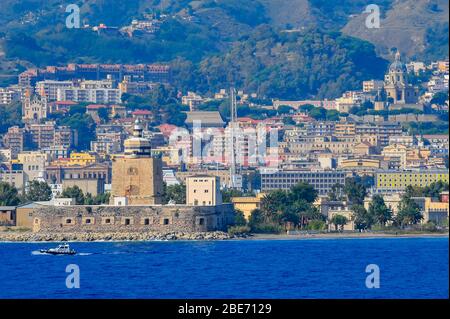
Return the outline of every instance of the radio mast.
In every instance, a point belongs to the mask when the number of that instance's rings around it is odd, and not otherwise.
[[[242,177],[238,174],[237,169],[236,157],[237,139],[237,106],[236,93],[235,88],[231,87],[230,90],[230,96],[231,116],[231,120],[229,124],[230,130],[230,142],[229,144],[231,149],[230,152],[231,159],[230,168],[230,183],[229,187],[233,189],[242,189]]]

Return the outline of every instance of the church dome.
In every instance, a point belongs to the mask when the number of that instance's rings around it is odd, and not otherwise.
[[[406,66],[401,61],[401,57],[399,52],[397,51],[396,55],[395,56],[395,61],[391,64],[389,68],[389,72],[406,72]]]

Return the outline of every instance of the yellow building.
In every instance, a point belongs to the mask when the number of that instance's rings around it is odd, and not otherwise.
[[[61,166],[65,167],[74,166],[81,166],[83,167],[88,165],[97,163],[99,161],[99,157],[96,153],[88,152],[72,152],[69,158],[60,158],[54,161],[52,161],[51,165],[54,166]]]
[[[96,154],[87,152],[72,152],[70,155],[70,159],[68,163],[69,166],[75,165],[84,166],[95,163],[98,161],[98,157]]]
[[[437,224],[441,224],[444,220],[448,221],[449,215],[449,203],[447,202],[435,202],[431,200],[433,199],[429,197],[425,197],[423,201],[424,205],[423,206],[423,211],[424,217],[423,222],[433,221]]]
[[[125,141],[124,145],[125,149],[124,157],[114,157],[112,169],[111,203],[116,202],[116,198],[125,199],[119,201],[132,205],[153,205],[162,203],[163,188],[162,165],[161,159],[151,157],[151,145],[149,140],[142,137],[143,128],[137,121],[134,127],[133,136]]]
[[[192,206],[214,206],[222,204],[222,198],[220,188],[220,179],[219,177],[203,175],[198,175],[186,178],[186,204]]]
[[[244,215],[247,220],[249,220],[252,211],[256,209],[260,209],[260,207],[261,199],[266,195],[263,193],[259,193],[254,197],[234,197],[231,199],[235,209],[243,212]]]
[[[380,171],[375,174],[376,186],[379,189],[404,190],[407,186],[411,185],[413,186],[424,187],[428,186],[434,182],[443,181],[441,182],[449,183],[449,174],[447,170],[423,170],[421,171]]]
[[[381,167],[380,160],[376,159],[362,158],[353,158],[351,159],[347,159],[340,161],[338,167],[341,169],[346,170],[353,171],[359,174],[372,174]]]

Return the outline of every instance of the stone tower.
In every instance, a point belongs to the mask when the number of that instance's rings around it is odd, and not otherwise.
[[[401,57],[398,50],[395,56],[395,61],[390,65],[388,73],[385,76],[384,90],[385,90],[387,99],[390,100],[394,104],[413,104],[417,103],[418,99],[418,88],[413,86],[408,83],[406,66],[401,62]]]
[[[136,120],[133,131],[133,136],[124,142],[124,155],[113,160],[112,169],[112,179],[111,202],[113,204],[116,198],[126,198],[127,205],[148,205],[161,204],[163,192],[162,163],[161,159],[151,157],[151,145],[149,140],[142,137],[143,127]]]

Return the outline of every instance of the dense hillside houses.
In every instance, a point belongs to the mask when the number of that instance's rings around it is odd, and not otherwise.
[[[443,224],[448,217],[448,201],[445,196],[448,191],[448,124],[448,61],[425,62],[412,60],[406,63],[398,50],[392,57],[392,63],[386,67],[384,79],[377,78],[362,65],[359,71],[364,76],[350,87],[343,89],[333,98],[319,92],[327,89],[323,84],[314,97],[291,99],[298,91],[298,86],[283,93],[277,87],[261,89],[234,81],[225,89],[206,82],[206,91],[180,84],[180,65],[164,64],[74,64],[27,69],[18,75],[17,84],[0,88],[1,141],[0,146],[0,182],[17,190],[18,197],[7,206],[15,207],[32,202],[44,202],[50,206],[66,197],[70,207],[80,205],[118,207],[175,205],[216,207],[208,211],[191,210],[193,221],[203,230],[200,219],[210,215],[212,224],[204,229],[221,229],[227,226],[213,218],[228,218],[230,202],[237,209],[242,209],[248,221],[264,210],[273,196],[283,196],[300,190],[313,195],[301,204],[301,213],[317,211],[322,214],[303,216],[300,223],[291,219],[284,227],[305,228],[311,220],[322,221],[326,229],[332,230],[337,217],[348,221],[341,225],[346,230],[359,229],[357,213],[369,208],[372,198],[390,203],[393,212],[402,211],[405,200],[412,200],[423,215],[414,222]],[[135,20],[128,28],[129,36],[136,37],[141,33],[157,34],[162,26],[154,21]],[[126,208],[121,208],[120,218],[131,224],[140,224],[132,218],[143,218],[144,225],[156,223],[153,210],[144,216],[126,216]],[[41,228],[50,227],[56,223],[39,209],[35,214]],[[172,209],[162,209],[167,216],[161,225],[176,225]],[[19,226],[30,226],[32,219],[18,219]],[[37,187],[47,190],[44,197],[34,195]],[[279,93],[288,98],[278,99]]]

